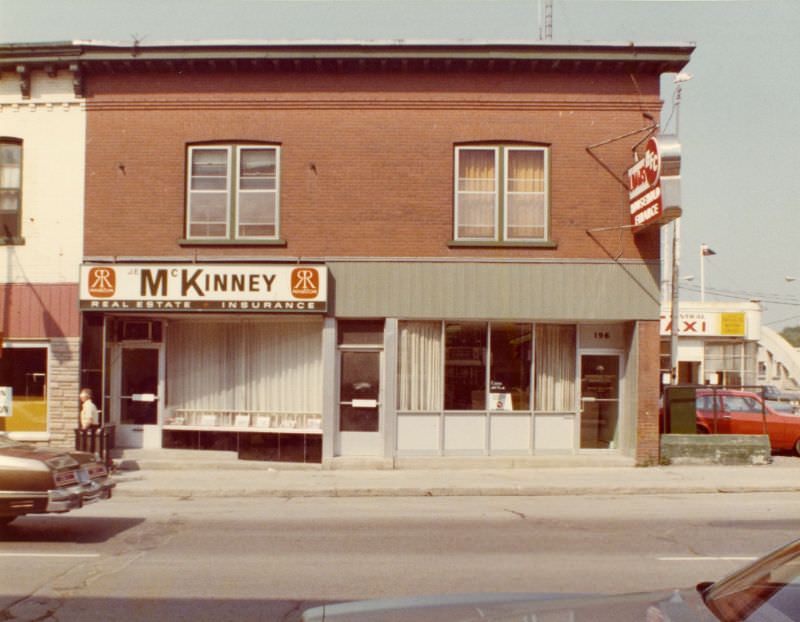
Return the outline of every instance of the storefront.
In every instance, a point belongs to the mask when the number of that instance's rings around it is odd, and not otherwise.
[[[449,312],[430,320],[438,305],[435,295],[421,295],[427,279],[402,279],[403,272],[445,270],[454,278],[465,266],[331,262],[329,266],[194,264],[85,265],[82,270],[81,303],[84,319],[84,369],[102,369],[99,378],[83,377],[102,394],[106,422],[117,426],[117,444],[124,447],[236,450],[244,458],[317,462],[339,457],[516,456],[602,452],[631,455],[636,449],[639,335],[637,321],[600,321],[596,316],[577,320],[527,318],[500,297],[488,305],[486,317],[469,317],[465,310],[476,302],[468,289],[445,297]],[[506,266],[507,270],[556,279],[552,266]],[[473,275],[477,283],[493,278],[497,266],[489,266],[485,275]],[[336,308],[332,309],[333,290],[328,291],[328,274],[336,285]],[[513,306],[533,308],[524,296]],[[609,265],[581,269],[609,271]]]
[[[729,386],[751,386],[757,384],[758,343],[761,336],[761,305],[755,302],[739,303],[686,301],[679,304],[678,364],[678,382],[686,384],[707,384]],[[661,361],[662,382],[668,383],[671,324],[669,310],[664,309],[661,319]]]
[[[322,384],[321,337],[326,301],[327,272],[323,266],[158,264],[83,266],[81,286],[81,306],[84,316],[84,369],[101,369],[100,377],[84,376],[87,384],[101,387],[106,423],[116,425],[116,442],[120,447],[145,448],[170,447],[231,450],[246,456],[319,462],[321,453]]]
[[[323,402],[324,457],[367,455],[399,459],[426,456],[508,456],[606,454],[633,456],[643,446],[641,428],[652,423],[657,435],[657,377],[653,372],[657,359],[655,322],[637,320],[652,309],[652,299],[642,293],[655,291],[656,282],[646,264],[616,265],[609,262],[330,261],[328,267],[335,285],[335,317],[327,317],[323,338],[324,361],[331,361],[334,408]]]
[[[631,416],[622,406],[626,364],[625,324],[586,325],[500,321],[478,322],[431,322],[399,321],[396,455],[525,455],[545,453],[571,453],[588,450],[618,450],[631,442]]]

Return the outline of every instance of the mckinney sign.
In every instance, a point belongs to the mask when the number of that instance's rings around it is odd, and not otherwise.
[[[81,310],[100,310],[220,312],[304,312],[321,313],[327,311],[327,270],[326,266],[280,265],[211,265],[195,264],[173,265],[156,264],[148,265],[115,264],[111,265],[85,265],[81,266],[80,305]]]

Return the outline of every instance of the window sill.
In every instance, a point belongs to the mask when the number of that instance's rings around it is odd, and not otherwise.
[[[25,237],[2,237],[0,240],[0,246],[25,245]]]
[[[183,247],[200,246],[259,246],[282,247],[286,247],[288,242],[284,239],[236,239],[220,238],[218,239],[179,239],[178,244]]]
[[[558,246],[557,242],[552,240],[532,241],[507,241],[489,240],[485,241],[477,240],[450,240],[447,247],[454,248],[535,248],[556,249]]]
[[[17,431],[7,432],[10,439],[20,441],[49,441],[51,436],[49,432],[33,432]]]

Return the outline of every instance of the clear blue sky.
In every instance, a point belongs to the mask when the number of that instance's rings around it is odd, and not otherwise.
[[[706,288],[765,301],[765,321],[776,328],[800,322],[800,204],[793,184],[800,169],[800,156],[794,143],[800,136],[800,0],[555,0],[553,34],[556,41],[696,42],[697,49],[687,71],[695,77],[684,86],[680,118],[680,134],[683,146],[682,274],[696,276],[681,292],[682,299],[699,298],[699,246],[707,243],[717,254],[706,259]],[[538,39],[539,29],[539,0],[0,0],[0,41],[9,42],[85,39],[158,41],[218,38],[279,39]],[[671,75],[662,82],[666,121],[672,103]],[[799,278],[787,284],[785,275]]]

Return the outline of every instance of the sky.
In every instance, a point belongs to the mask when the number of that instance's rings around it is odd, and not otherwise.
[[[800,178],[800,151],[793,141],[800,139],[800,0],[553,0],[553,41],[572,43],[589,41],[690,42],[697,46],[686,70],[693,78],[682,85],[680,112],[675,114],[673,74],[662,78],[664,134],[678,131],[682,146],[681,276],[695,278],[682,281],[681,300],[699,300],[700,246],[706,243],[716,254],[705,258],[706,300],[762,300],[765,323],[776,329],[800,323],[800,206],[793,180]],[[38,42],[82,39],[153,42],[167,40],[227,39],[394,39],[537,40],[540,35],[541,0],[0,0],[0,42]]]

